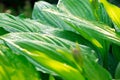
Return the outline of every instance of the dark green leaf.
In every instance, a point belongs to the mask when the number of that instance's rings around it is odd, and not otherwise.
[[[115,75],[115,79],[118,80],[120,79],[120,62],[117,67]]]

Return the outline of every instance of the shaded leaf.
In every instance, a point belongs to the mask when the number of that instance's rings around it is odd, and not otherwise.
[[[88,80],[112,80],[112,78],[110,74],[104,69],[99,65],[97,64],[93,61],[92,61],[90,57],[85,57],[84,62],[84,66],[83,64],[84,67],[83,68],[85,72],[86,73],[84,73]],[[103,75],[103,73],[104,73],[104,74]]]
[[[116,69],[115,78],[116,80],[119,79],[120,79],[120,63],[119,63]]]
[[[115,57],[119,62],[120,60],[120,52],[119,54],[120,50],[120,46],[116,45],[113,44],[112,47],[112,52]]]

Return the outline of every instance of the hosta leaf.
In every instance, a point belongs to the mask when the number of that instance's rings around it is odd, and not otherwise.
[[[108,14],[114,23],[115,24],[115,28],[117,32],[120,32],[120,22],[119,24],[120,20],[120,15],[119,17],[120,12],[120,8],[108,2],[106,1],[108,0],[101,0],[101,3],[103,3],[105,7]]]
[[[101,54],[103,59],[104,59],[104,55],[107,55],[105,54],[108,50],[109,49],[109,45],[108,41],[107,43],[100,37],[93,35],[97,33],[92,33],[95,31],[90,30],[92,31],[88,31],[88,29],[85,29],[85,27],[92,28],[96,31],[96,29],[92,27],[94,26],[92,25],[96,26],[97,29],[97,26],[98,22],[97,24],[92,22],[91,24],[91,21],[85,20],[81,18],[78,18],[74,16],[69,16],[65,14],[60,13],[56,11],[52,11],[51,13],[51,10],[47,10],[46,11],[50,13],[48,14],[53,14],[57,15],[62,18],[65,22],[69,24],[70,26],[71,27],[83,37],[87,40],[91,42],[94,46],[96,46]],[[107,44],[107,49],[104,49],[104,46],[105,48]],[[105,43],[106,44],[101,44],[101,43]],[[99,26],[101,27],[101,23]],[[90,26],[89,24],[90,22]],[[100,31],[99,29],[98,31]]]
[[[84,79],[75,63],[74,62],[71,55],[68,53],[61,53],[61,54],[57,51],[58,49],[65,50],[69,51],[70,46],[69,45],[73,46],[74,45],[73,43],[66,40],[55,37],[50,36],[42,35],[35,33],[36,34],[32,33],[30,34],[24,33],[24,36],[23,33],[19,34],[15,33],[8,36],[7,35],[1,38],[8,44],[10,48],[18,53],[19,53],[25,56],[34,64],[43,70],[44,70],[50,73],[54,74],[54,73],[66,79],[67,80],[80,80],[78,79],[84,80]],[[86,52],[87,47],[81,46],[81,50],[82,52],[87,54],[88,53],[93,53],[90,51],[92,50],[88,48],[88,49]],[[75,77],[73,74],[73,72],[76,75]],[[14,38],[15,40],[11,39]],[[67,45],[66,43],[67,41]],[[72,77],[69,77],[70,76]]]
[[[80,66],[82,66],[83,70],[84,77],[85,75],[87,79],[90,80],[102,80],[100,79],[105,80],[112,80],[112,78],[110,74],[104,69],[100,66],[101,65],[96,64],[96,60],[94,59],[92,58],[94,57],[88,56],[83,57],[81,53],[80,48],[76,46],[76,47],[73,52],[73,56],[76,61],[79,65]],[[104,71],[105,74],[103,74]],[[95,74],[97,75],[94,75]]]
[[[61,38],[69,40],[73,42],[77,42],[77,43],[91,47],[93,49],[97,48],[93,46],[90,42],[85,39],[80,35],[74,32],[65,30],[56,29],[56,30],[49,31],[48,33],[48,30],[46,34],[50,34]]]
[[[112,27],[112,23],[113,24],[110,18],[107,13],[106,9],[105,9],[103,4],[101,2],[100,4],[98,0],[92,0],[91,2],[93,9],[96,19],[96,21],[98,21],[108,25],[111,27]]]
[[[0,16],[0,28],[2,28],[7,31],[10,32],[39,32],[39,33],[43,31],[41,30],[48,29],[48,26],[42,24],[36,21],[28,19],[21,19],[17,17],[11,16],[13,15],[1,13]]]
[[[52,30],[46,30],[46,32],[43,32],[47,35],[53,35],[61,38],[66,39],[70,41],[79,43],[80,44],[88,46],[93,49],[96,50],[96,47],[89,42],[89,41],[85,39],[80,35],[75,32],[70,31],[66,30],[58,29],[54,29]]]
[[[67,16],[69,14],[70,16],[74,16],[78,18],[82,18],[90,20],[96,20],[95,17],[97,17],[97,20],[108,24],[110,25],[111,23],[111,21],[110,21],[108,16],[105,11],[105,10],[102,5],[99,5],[97,6],[98,8],[96,15],[94,11],[93,13],[92,7],[89,0],[83,0],[85,1],[81,0],[75,0],[77,1],[71,0],[59,0],[58,7],[60,9],[64,11],[62,12],[67,12]],[[108,47],[109,49],[109,43],[105,41],[102,41],[104,40],[96,37],[97,40],[95,40],[95,38],[92,37],[91,34],[85,31],[81,30],[81,33],[80,34],[85,38],[90,41],[96,46],[101,48],[101,47],[105,48],[103,47]],[[102,52],[103,54],[107,52],[108,50],[107,48],[106,50],[102,50],[101,54]],[[98,2],[94,3],[97,4],[97,3]],[[96,7],[95,5],[94,9]],[[100,13],[102,12],[102,14]],[[96,44],[97,42],[97,46]],[[101,10],[102,8],[102,11]]]
[[[35,19],[40,19],[38,20],[46,21],[48,23],[53,25],[52,23],[54,22],[50,22],[50,21],[54,21],[55,24],[55,20],[56,22],[57,20],[59,24],[57,24],[58,28],[60,26],[58,25],[63,23],[60,23],[61,21],[63,22],[66,23],[62,27],[65,27],[65,28],[62,29],[65,29],[76,32],[80,33],[80,35],[81,35],[86,39],[91,42],[94,46],[97,46],[98,50],[98,52],[100,52],[104,60],[104,55],[105,57],[107,50],[108,52],[109,46],[109,42],[108,42],[101,40],[103,39],[99,40],[101,38],[96,38],[98,37],[94,38],[90,33],[83,31],[85,30],[77,31],[77,28],[72,29],[73,27],[72,25],[72,28],[70,24],[68,27],[68,24],[66,28],[66,25],[67,20],[66,22],[65,20],[65,22],[58,17],[61,17],[56,15],[55,15],[48,12],[46,11],[48,10],[52,12],[57,11],[61,13],[65,13],[66,12],[69,17],[73,16],[73,15],[79,18],[82,18],[80,17],[84,18],[85,17],[88,18],[92,16],[87,17],[89,16],[87,15],[91,15],[95,18],[94,13],[92,11],[91,5],[89,1],[90,0],[83,1],[79,0],[75,2],[79,4],[74,5],[70,4],[71,3],[75,3],[74,2],[73,0],[67,1],[67,0],[65,1],[60,0],[58,4],[58,8],[63,11],[56,10],[58,9],[56,7],[44,2],[40,2],[42,1],[36,3],[36,7],[35,5],[33,13],[33,19],[35,16]],[[77,6],[78,7],[80,4],[86,6],[86,10],[85,12],[81,9],[85,9],[84,8],[83,6],[79,6],[82,8],[77,8],[76,8]],[[36,13],[39,12],[37,13],[40,13],[37,17]],[[80,11],[84,13],[81,14],[80,15]],[[71,2],[68,5],[67,2]],[[107,49],[104,49],[104,47],[107,47]],[[93,18],[88,19],[91,20],[89,19],[94,20]],[[42,7],[43,5],[47,7]],[[76,9],[74,9],[72,8],[74,7]],[[69,5],[73,5],[72,6],[69,6]],[[84,17],[82,15],[83,14],[84,14]],[[49,22],[48,19],[50,20]],[[68,8],[68,12],[67,10]],[[36,11],[37,11],[37,12],[34,12]],[[85,4],[82,4],[83,3]],[[44,16],[41,16],[42,15]],[[47,16],[47,19],[46,18]]]
[[[92,7],[89,0],[59,0],[57,7],[61,10],[65,12],[69,15],[71,15],[71,14],[77,17],[80,17],[91,20],[95,20],[95,18],[94,14],[92,10]]]
[[[91,52],[91,49],[86,48],[88,47],[80,47],[80,52],[81,54],[85,54],[89,53],[89,56],[85,56],[89,58],[91,58],[88,60],[87,60],[88,62],[85,61],[86,58],[83,58],[83,61],[84,65],[82,66],[85,70],[85,74],[82,75],[81,73],[81,69],[76,65],[69,52],[69,50],[70,46],[74,47],[75,46],[74,43],[71,42],[66,40],[55,37],[56,36],[41,35],[37,33],[14,33],[7,35],[6,35],[0,38],[2,39],[7,43],[10,48],[16,52],[21,54],[25,56],[34,64],[38,67],[41,68],[51,74],[56,74],[60,76],[64,79],[69,80],[80,80],[78,79],[84,80],[83,75],[87,78],[91,80],[100,78],[100,77],[104,80],[111,80],[111,78],[109,74],[102,68],[97,64],[95,62],[96,59],[91,59],[92,58],[93,58],[90,53],[95,53]],[[88,75],[88,71],[93,69],[94,70],[96,66],[97,66],[99,70],[105,73],[106,77],[99,72],[99,71],[95,71],[96,75],[90,74],[90,75],[95,78],[90,79],[92,78],[89,76]],[[50,42],[51,38],[54,41]],[[93,64],[93,62],[95,66],[96,65],[94,68]],[[76,76],[73,75],[73,71],[74,73]],[[91,66],[92,64],[92,67],[88,67]],[[59,51],[55,52],[57,50]],[[15,40],[12,39],[14,38]],[[90,64],[87,63],[89,62]],[[64,45],[63,43],[64,41]],[[55,50],[53,51],[51,50]],[[80,60],[79,58],[78,60]],[[48,47],[50,48],[47,48]],[[56,55],[57,54],[59,55]],[[52,56],[53,55],[55,56]],[[61,59],[58,59],[59,58]],[[68,60],[70,61],[67,61]],[[72,65],[73,64],[75,65]],[[69,77],[70,76],[72,77]]]
[[[75,46],[75,43],[69,41],[61,38],[56,37],[51,35],[50,37],[50,35],[46,35],[35,33],[14,33],[12,34],[11,34],[4,36],[4,39],[9,41],[12,42],[10,41],[14,42],[18,42],[21,41],[19,42],[23,41],[22,42],[26,41],[24,42],[28,41],[28,43],[32,42],[34,43],[28,44],[24,43],[24,44],[29,46],[30,47],[23,46],[23,47],[28,49],[28,50],[32,51],[32,49],[36,49],[36,48],[42,52],[45,53],[51,57],[57,60],[61,61],[65,61],[69,62],[73,59],[70,58],[70,55],[68,55],[69,60],[68,60],[62,57],[66,55],[66,53],[61,55],[59,55],[59,53],[55,50],[59,49],[63,49],[62,48],[67,50],[68,49],[72,46]],[[92,51],[91,49],[85,46],[81,45],[80,44],[81,50],[83,53],[88,53]],[[28,48],[33,46],[32,45],[32,44],[36,44],[37,47],[38,46],[40,47],[38,48],[34,46],[33,48]],[[48,45],[49,46],[44,46],[44,45]],[[45,50],[49,50],[49,52],[47,51]],[[37,44],[38,43],[36,42],[40,43],[40,44]],[[42,44],[43,45],[39,45],[41,44]],[[59,57],[54,57],[57,56]],[[86,50],[87,48],[87,52]],[[49,54],[50,53],[52,54]]]
[[[99,65],[97,64],[93,61],[92,61],[90,57],[85,57],[84,62],[84,66],[83,64],[84,67],[83,68],[85,72],[85,74],[84,72],[85,76],[89,79],[87,80],[112,80],[112,78],[110,74],[104,69]],[[104,74],[103,75],[103,73],[104,73]]]
[[[89,33],[93,36],[91,37],[95,37],[95,36],[99,38],[104,39],[108,41],[112,42],[118,45],[120,45],[120,37],[115,31],[115,30],[106,25],[98,23],[99,22],[94,22],[83,19],[78,18],[74,16],[69,16],[65,14],[57,13],[59,12],[53,11],[52,12],[49,10],[45,10],[53,14],[57,15],[67,22],[69,24],[74,26],[70,26],[72,27],[81,34],[79,35],[82,35],[82,33],[81,31],[83,31],[87,33]],[[100,46],[99,44],[98,46]]]
[[[36,2],[36,3],[33,10],[32,17],[34,19],[39,21],[44,24],[49,25],[56,28],[64,29],[69,30],[73,30],[68,26],[70,25],[68,25],[57,16],[56,15],[52,15],[44,11],[44,9],[49,9],[58,10],[55,6],[43,1],[38,1],[40,2]]]
[[[4,46],[0,46],[0,80],[19,80],[17,79],[26,80],[40,80],[40,78],[38,74],[38,73],[33,65],[29,62],[28,61],[26,58],[20,55],[15,54],[8,48]]]

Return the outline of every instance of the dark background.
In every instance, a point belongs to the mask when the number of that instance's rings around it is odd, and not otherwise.
[[[113,4],[114,4],[120,7],[120,0],[107,0],[110,2]]]
[[[33,7],[34,3],[35,2],[40,0],[0,0],[0,3],[2,3],[6,6],[4,7],[12,7],[16,8],[19,7],[23,7],[24,6],[26,1],[29,1],[30,2],[32,7]],[[43,0],[46,1],[52,4],[57,4],[58,0]]]
[[[35,2],[37,1],[41,1],[41,0],[0,0],[0,12],[4,12],[9,13],[14,15],[18,15],[25,12],[25,15],[29,15],[27,16],[30,17],[32,15],[27,13],[31,13],[33,7]],[[107,0],[113,4],[118,5],[116,6],[120,6],[120,0]],[[57,4],[58,0],[42,0],[44,1],[46,1],[52,4]]]
[[[41,1],[39,0],[0,0],[0,6],[3,6],[1,7],[0,8],[1,8],[0,12],[5,12],[5,10],[10,9],[15,9],[13,10],[19,13],[20,8],[21,9],[25,9],[24,8],[26,5],[26,1],[30,2],[31,9],[32,7],[33,9],[34,3],[37,1]],[[57,4],[58,0],[44,0],[42,1],[46,1],[52,4]],[[2,10],[2,8],[3,8],[3,9]]]

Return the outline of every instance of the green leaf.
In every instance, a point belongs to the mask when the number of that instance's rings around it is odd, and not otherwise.
[[[7,31],[1,27],[0,28],[0,35],[4,35],[5,34],[9,32]]]
[[[110,25],[108,26],[113,27],[113,25],[112,21],[107,13],[106,8],[105,10],[104,5],[97,0],[92,0],[91,2],[92,8],[94,12],[96,19],[96,21],[98,21],[105,24]]]
[[[76,31],[80,33],[81,36],[82,34],[84,38],[85,36],[83,35],[85,34],[81,32],[83,31],[92,35],[92,37],[96,37],[107,40],[108,41],[112,42],[118,45],[120,45],[120,37],[115,31],[115,30],[106,25],[98,23],[99,22],[94,22],[83,19],[78,18],[74,16],[69,16],[65,14],[57,13],[59,12],[53,11],[52,12],[49,10],[47,10],[48,12],[59,16],[60,17],[73,27]],[[93,42],[91,38],[90,37],[91,42],[95,43],[94,42],[94,40]],[[101,45],[97,45],[100,46],[101,48]]]
[[[8,35],[0,36],[0,43],[4,44],[9,47],[9,51],[6,53],[11,53],[10,56],[7,54],[5,56],[6,51],[2,46],[0,49],[2,49],[0,52],[2,55],[4,52],[5,58],[0,56],[0,61],[5,62],[7,62],[6,59],[8,59],[8,65],[9,63],[10,65],[9,58],[11,62],[15,58],[19,58],[24,60],[25,59],[27,58],[34,68],[34,65],[38,70],[44,72],[42,73],[47,73],[53,76],[61,76],[59,77],[65,80],[112,80],[111,75],[103,68],[96,62],[101,59],[101,55],[102,57],[104,65],[104,67],[107,66],[108,68],[108,58],[109,48],[111,43],[115,44],[115,46],[112,45],[114,54],[118,54],[120,43],[120,35],[115,32],[115,29],[111,28],[112,27],[112,23],[107,14],[102,4],[98,2],[95,4],[96,3],[91,4],[90,1],[92,0],[75,0],[77,1],[71,0],[59,0],[59,2],[57,6],[44,2],[45,1],[36,2],[33,12],[33,16],[32,16],[34,20],[27,19],[23,19],[7,14],[0,14],[0,31],[0,35],[6,34]],[[9,80],[11,76],[10,77],[8,72],[7,74],[7,69],[5,68],[6,64],[2,63],[0,63],[0,79]],[[97,58],[96,58],[94,50],[96,51],[97,55],[100,55],[98,60]],[[84,45],[81,45],[78,44],[76,49],[76,42]],[[25,61],[22,61],[21,64],[22,66],[22,62],[26,67]],[[117,72],[118,68],[115,73],[118,75],[120,74]],[[54,78],[50,77],[51,80],[54,80]],[[12,52],[13,53],[18,53],[16,54],[12,55]],[[24,58],[19,57],[24,55]],[[13,32],[9,34],[6,33],[11,32]],[[21,32],[19,33],[14,33],[15,32]],[[95,6],[95,9],[92,8]],[[11,57],[13,56],[15,55],[15,57]],[[113,56],[112,59],[109,60],[113,60]]]
[[[3,37],[1,38],[8,44],[10,48],[18,53],[19,53],[29,58],[32,63],[44,71],[51,74],[56,74],[62,77],[67,80],[80,80],[78,79],[84,80],[83,76],[82,75],[79,71],[83,70],[79,67],[78,67],[73,58],[71,54],[69,54],[69,49],[72,45],[74,48],[75,44],[69,41],[62,39],[58,38],[54,36],[41,35],[37,33],[13,33],[15,34],[10,34]],[[90,53],[92,53],[94,52],[90,49],[86,47],[81,45],[81,49],[82,53],[86,54]],[[60,50],[66,51],[65,53],[61,53]],[[76,75],[75,77],[73,74],[73,72]],[[14,40],[12,39],[13,37],[14,39]],[[86,50],[87,49],[89,50]],[[69,77],[70,76],[72,77]]]
[[[117,80],[119,80],[120,78],[120,63],[119,63],[116,69],[115,78]]]
[[[91,28],[95,30],[96,32],[98,25],[98,22],[97,24],[90,21],[85,20],[81,18],[81,19],[74,16],[69,16],[65,14],[62,14],[56,11],[52,11],[51,13],[51,10],[45,10],[50,13],[48,14],[53,14],[57,15],[62,18],[65,22],[67,22],[70,26],[71,27],[83,37],[87,40],[91,42],[94,46],[96,46],[101,54],[103,59],[104,59],[104,55],[106,55],[105,51],[106,52],[107,52],[109,48],[109,44],[107,40],[107,44],[101,37],[98,37],[97,35],[95,36],[94,34],[97,34],[92,32],[94,32],[95,31],[88,29],[90,30],[86,29],[85,30],[85,26],[87,28]],[[106,47],[107,45],[107,49],[104,49],[104,47]],[[96,29],[92,27],[95,26],[96,28]],[[99,24],[100,28],[101,26],[101,24]],[[103,43],[105,44],[100,44]],[[101,30],[97,30],[99,31]],[[102,35],[103,37],[103,34]],[[98,34],[98,32],[97,33]]]
[[[75,62],[71,54],[70,46],[74,47],[73,48],[77,45],[76,44],[71,42],[64,39],[59,38],[54,36],[43,35],[36,33],[13,33],[1,37],[12,50],[27,57],[29,60],[31,62],[38,67],[44,71],[51,74],[56,74],[63,78],[63,79],[70,80],[80,80],[78,79],[84,80],[84,76],[85,77],[91,80],[100,78],[101,79],[100,77],[102,77],[103,80],[111,80],[111,76],[101,67],[95,62],[96,60],[97,59],[92,56],[89,56],[95,53],[90,49],[84,46],[80,46],[80,53],[82,54],[83,60],[84,65],[78,67],[78,64],[76,64],[76,60]],[[88,76],[88,71],[95,70],[96,70],[96,66],[101,71],[105,73],[104,75],[99,72],[100,71],[95,71],[96,75],[91,74],[89,75],[95,78],[90,79],[92,78]],[[87,61],[86,63],[86,58],[91,58]],[[73,72],[76,75],[75,77],[73,74]],[[80,68],[83,67],[83,70]],[[88,61],[90,61],[89,63],[88,65]],[[92,70],[91,67],[88,66],[92,66]],[[85,74],[81,74],[84,72]],[[14,40],[12,39],[15,38]],[[93,66],[96,65],[95,67]],[[79,58],[78,60],[80,60]],[[84,71],[85,69],[85,72]]]
[[[49,80],[55,80],[54,76],[50,75],[49,78]]]
[[[120,12],[120,8],[110,3],[106,0],[101,0],[101,4],[102,2],[103,4],[104,5],[109,16],[112,20],[113,21],[115,26],[114,26],[117,32],[119,33],[120,31],[120,22],[119,24],[120,20],[120,15],[119,17]]]
[[[32,42],[30,43],[32,44],[28,44],[24,43],[24,44],[29,46],[29,47],[24,46],[20,46],[26,48],[30,51],[32,51],[32,49],[36,49],[36,48],[40,51],[47,54],[48,56],[60,61],[64,61],[70,64],[74,64],[73,65],[75,64],[71,63],[72,60],[71,55],[69,55],[65,58],[62,57],[67,55],[65,54],[67,53],[65,53],[61,55],[59,55],[58,51],[55,51],[60,49],[67,50],[71,47],[73,46],[74,48],[75,44],[75,43],[69,41],[61,38],[55,37],[57,36],[50,35],[46,35],[35,33],[13,33],[3,36],[3,40],[4,39],[11,42],[11,41],[14,42],[19,42],[19,41],[21,42],[28,41],[28,43]],[[80,45],[82,53],[85,54],[83,53],[89,54],[89,52],[94,52],[89,48],[85,46],[81,45]],[[37,46],[39,46],[39,48],[38,48],[34,46],[33,48],[28,48],[33,46],[31,46],[33,44]],[[34,43],[37,42],[41,44]],[[14,37],[14,41],[13,39]],[[20,45],[19,43],[18,45]],[[49,51],[46,51],[47,50]],[[56,56],[58,57],[55,57]]]
[[[74,32],[66,30],[55,29],[51,31],[47,31],[46,35],[47,34],[49,34],[50,36],[50,34],[61,38],[69,40],[73,42],[76,42],[80,44],[88,46],[93,49],[94,49],[95,51],[96,47],[92,45],[89,41],[85,39],[80,35]]]
[[[94,20],[95,20],[95,18],[94,14],[92,10],[92,7],[89,0],[59,0],[57,7],[68,15],[72,15],[71,14],[77,17],[81,17],[85,19]]]
[[[38,33],[42,32],[42,29],[44,32],[45,29],[49,29],[48,26],[42,24],[36,21],[28,19],[21,19],[17,17],[11,16],[13,15],[1,13],[0,16],[0,28],[2,28],[8,32],[38,32]]]
[[[8,48],[2,45],[0,45],[0,80],[19,80],[17,79],[26,80],[40,80],[40,75],[39,77],[38,73],[33,65],[24,57],[20,55],[18,55],[14,53]]]
[[[85,57],[84,62],[84,66],[83,64],[84,67],[83,68],[85,73],[82,73],[86,75],[84,76],[86,76],[88,80],[112,80],[112,78],[110,74],[104,69],[99,65],[97,64],[93,61],[92,61],[90,57]],[[103,75],[103,73],[104,73],[104,74]]]
[[[80,0],[76,1],[77,4],[70,4],[75,2],[72,0],[60,0],[57,6],[57,9],[56,7],[44,2],[40,2],[36,3],[36,7],[35,5],[33,13],[33,18],[41,20],[53,25],[52,23],[55,23],[55,21],[58,21],[59,24],[56,24],[58,28],[61,21],[65,23],[65,22],[70,26],[66,27],[66,24],[62,26],[67,28],[63,28],[61,29],[66,29],[72,31],[73,31],[80,34],[83,37],[90,42],[96,47],[97,47],[97,51],[102,54],[99,55],[102,56],[103,62],[106,59],[110,44],[109,41],[107,41],[97,37],[94,37],[92,33],[87,31],[83,30],[83,27],[82,29],[78,29],[75,27],[73,26],[76,26],[76,22],[75,25],[72,24],[65,20],[64,21],[60,19],[60,15],[56,15],[49,13],[51,12],[55,13],[53,12],[55,11],[59,13],[66,13],[65,15],[70,17],[74,17],[83,20],[81,19],[85,20],[82,18],[88,19],[93,21],[93,20],[95,21],[96,20],[95,17],[93,10],[92,12],[92,7],[89,1],[89,0],[84,1]],[[36,14],[37,12],[40,13],[38,16]],[[69,18],[66,18],[64,15],[63,18],[65,18],[69,20]],[[44,5],[45,5],[45,7],[41,7]],[[80,5],[84,5],[85,6],[80,6]],[[85,9],[85,13],[84,11]]]
[[[58,10],[56,6],[55,8],[55,6],[43,1],[38,1],[40,2],[36,2],[33,10],[32,17],[33,19],[37,20],[42,23],[46,25],[48,25],[52,27],[57,28],[69,30],[73,30],[68,26],[70,25],[67,24],[63,21],[57,16],[56,15],[52,15],[44,11],[44,9],[49,9]]]
[[[112,52],[116,59],[116,60],[120,61],[120,52],[119,54],[120,50],[120,46],[116,45],[113,44],[112,47]]]
[[[73,56],[76,61],[79,65],[80,67],[81,65],[83,69],[83,73],[85,77],[89,80],[102,80],[100,79],[105,80],[112,80],[112,78],[110,74],[104,69],[99,65],[96,63],[96,61],[93,56],[85,56],[83,57],[81,53],[80,48],[79,49],[78,45],[75,46],[77,47],[73,49]],[[104,75],[103,73],[104,71]]]

